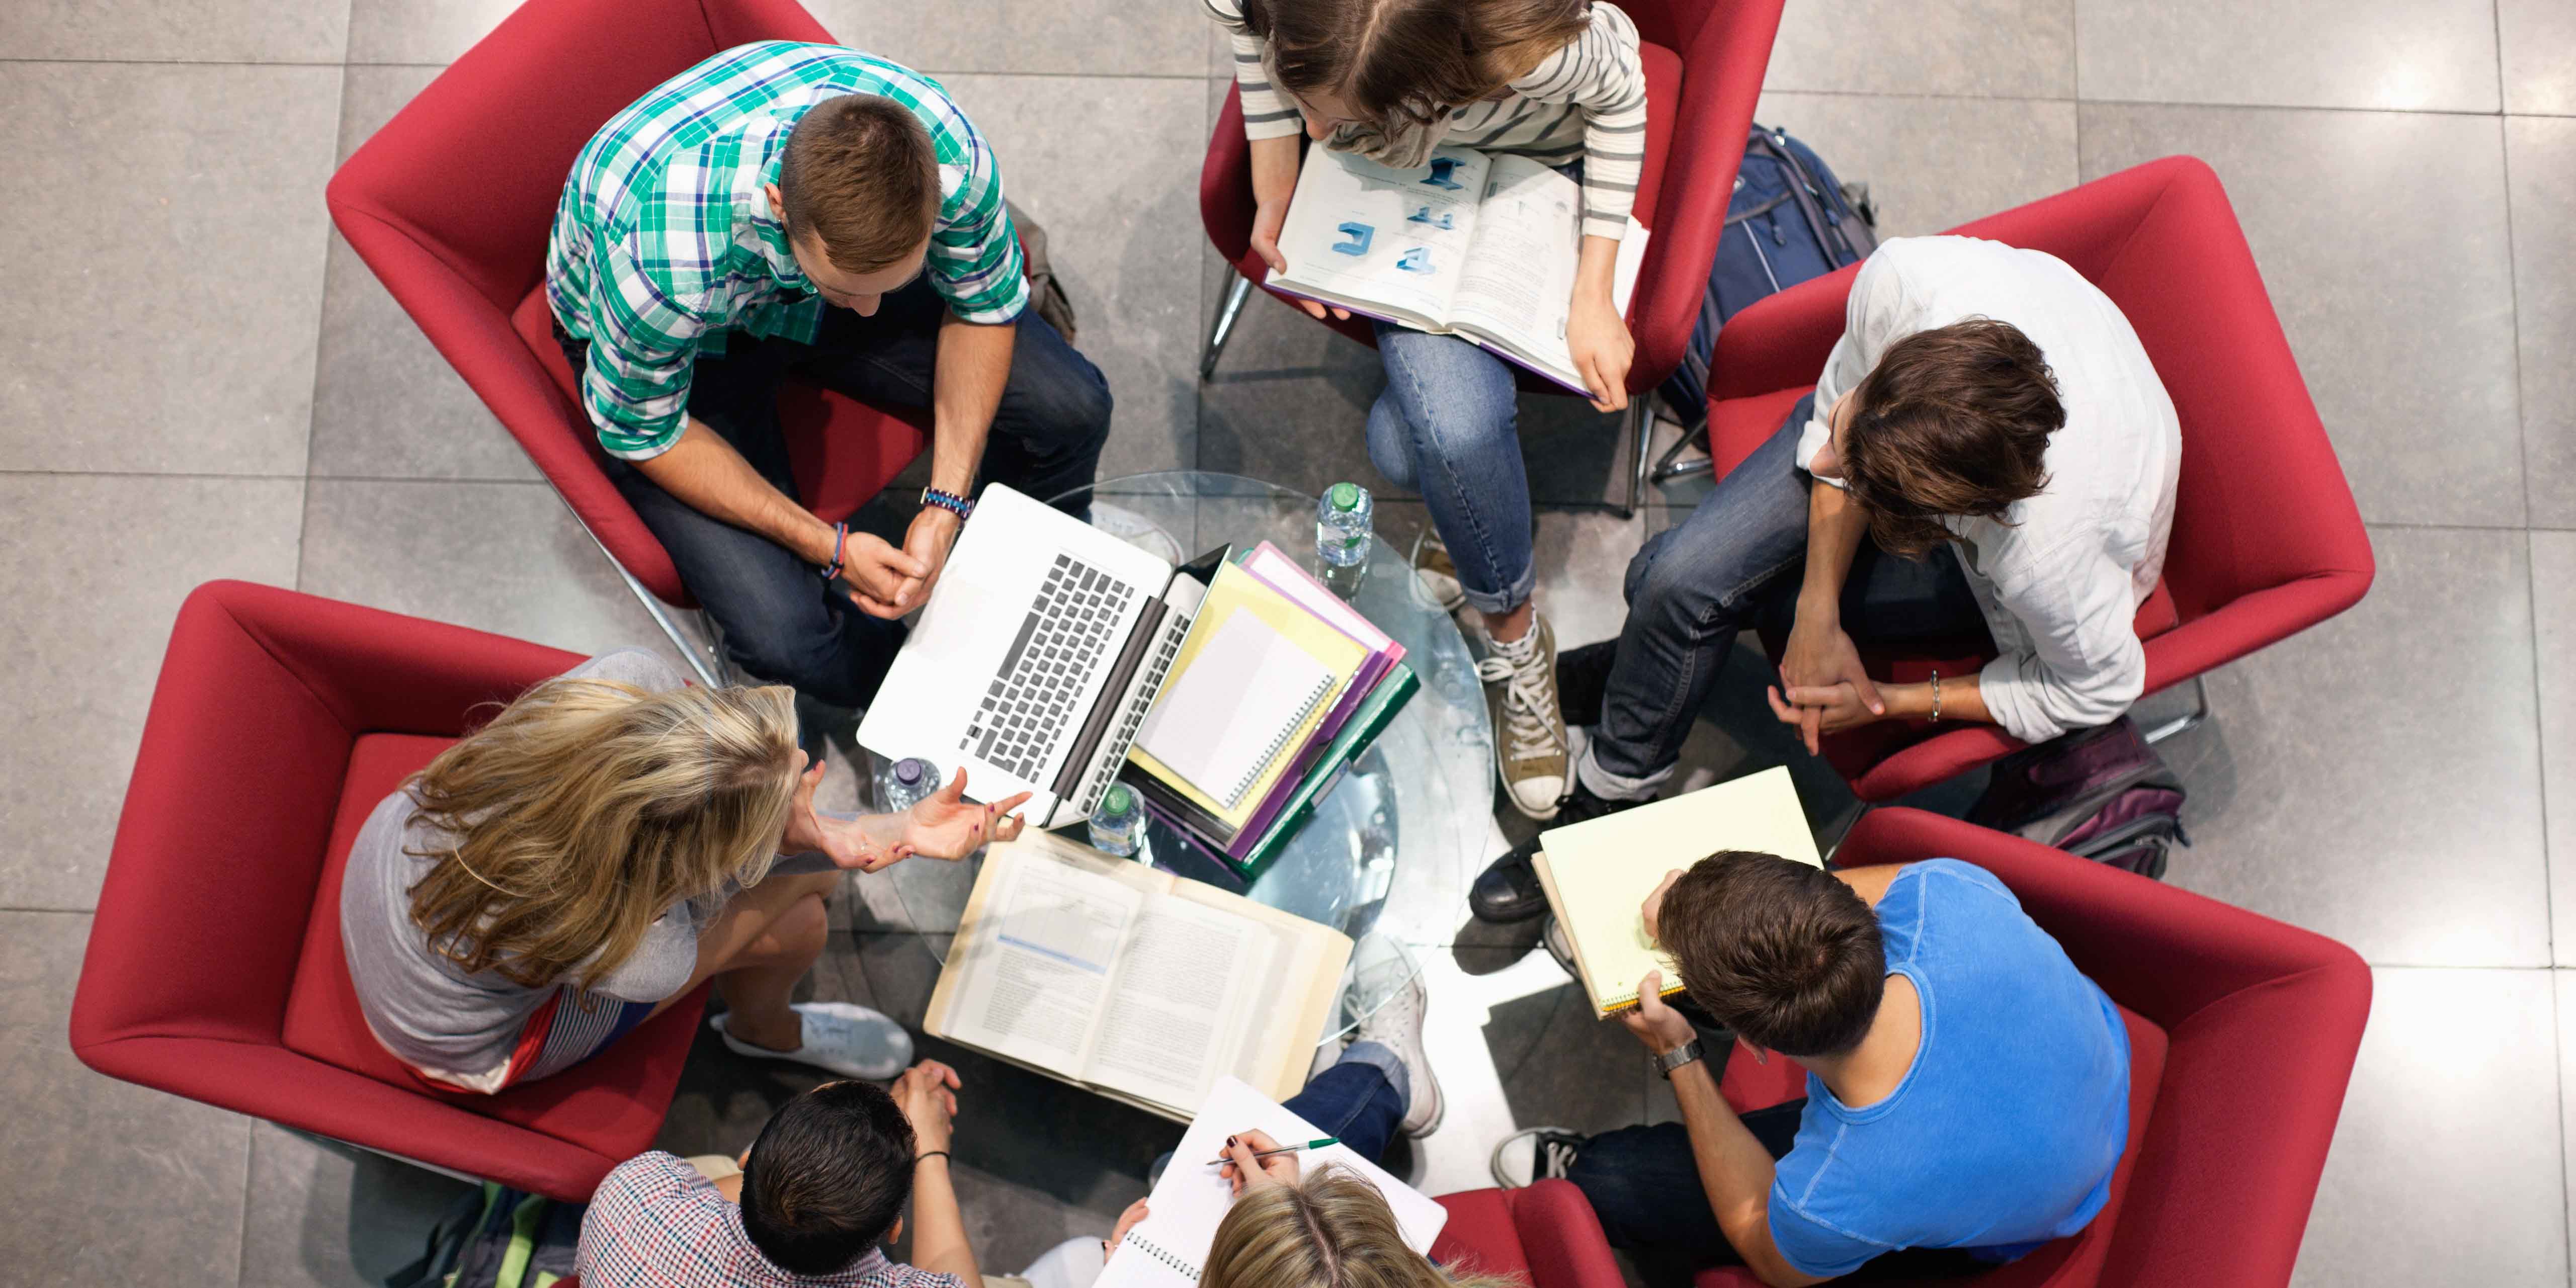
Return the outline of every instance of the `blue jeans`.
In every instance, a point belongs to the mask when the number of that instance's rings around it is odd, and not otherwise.
[[[1567,1176],[1583,1193],[1598,1216],[1610,1245],[1632,1253],[1649,1283],[1685,1281],[1690,1272],[1706,1267],[1742,1264],[1742,1259],[1725,1237],[1702,1186],[1685,1124],[1671,1122],[1619,1129],[1589,1139]],[[1961,1249],[1902,1249],[1873,1258],[1850,1278],[1861,1279],[1954,1277],[1992,1269],[1992,1263]],[[1803,1098],[1740,1115],[1740,1120],[1775,1161],[1787,1155],[1795,1143],[1806,1102]]]
[[[625,461],[610,461],[609,476],[672,558],[681,580],[721,628],[729,660],[754,678],[787,685],[834,707],[863,708],[872,700],[906,635],[903,625],[864,614],[801,557],[761,535],[708,516],[663,490]],[[828,307],[815,345],[734,333],[723,356],[703,356],[695,362],[687,411],[729,442],[761,476],[790,498],[799,496],[775,402],[780,385],[791,376],[879,407],[930,407],[937,333],[948,308],[925,277],[884,298],[874,317]],[[1020,315],[1009,378],[991,427],[976,486],[997,481],[1044,500],[1091,484],[1108,431],[1113,401],[1101,373],[1031,308]],[[586,345],[557,331],[576,373],[586,364]]]
[[[1423,496],[1437,532],[1449,549],[1468,603],[1482,612],[1505,613],[1528,601],[1534,587],[1533,526],[1529,488],[1517,433],[1515,380],[1509,363],[1469,342],[1378,321],[1374,328],[1387,377],[1387,386],[1369,412],[1366,434],[1370,460],[1388,479]]]
[[[1807,544],[1810,479],[1795,462],[1797,440],[1811,413],[1812,397],[1800,401],[1770,440],[1724,477],[1683,523],[1647,541],[1626,569],[1625,592],[1629,607],[1587,758],[1617,786],[1632,791],[1658,781],[1673,765],[1737,632],[1747,627],[1785,633],[1793,623]],[[1984,620],[1953,547],[1945,546],[1921,561],[1892,556],[1864,539],[1845,581],[1840,607],[1843,629],[1859,644],[1888,652],[1934,656],[1991,649]]]
[[[1381,1159],[1410,1103],[1409,1075],[1392,1050],[1378,1043],[1363,1041],[1346,1048],[1336,1063],[1312,1078],[1300,1092],[1283,1105],[1373,1163]]]

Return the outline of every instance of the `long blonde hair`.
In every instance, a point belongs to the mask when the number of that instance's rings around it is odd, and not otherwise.
[[[1343,1167],[1324,1167],[1292,1184],[1263,1186],[1236,1201],[1219,1225],[1202,1273],[1201,1288],[1526,1288],[1519,1279],[1473,1274],[1451,1276],[1406,1245],[1400,1227],[1381,1193],[1362,1176]]]
[[[445,750],[409,784],[421,818],[454,839],[452,848],[418,854],[435,862],[410,890],[412,919],[438,953],[470,972],[493,971],[522,986],[597,982],[630,958],[648,927],[681,900],[716,891],[729,876],[753,885],[769,870],[796,786],[794,697],[787,687],[650,690],[605,680],[558,678],[539,685],[505,707],[489,724]]]

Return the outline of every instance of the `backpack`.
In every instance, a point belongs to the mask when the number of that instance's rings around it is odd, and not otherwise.
[[[1692,435],[1702,428],[1706,417],[1708,368],[1720,328],[1727,319],[1763,297],[1864,259],[1877,246],[1876,215],[1865,184],[1844,184],[1808,145],[1780,130],[1753,125],[1734,184],[1705,296],[1681,365],[1659,389]]]
[[[574,1275],[576,1253],[586,1205],[560,1202],[488,1182],[458,1198],[431,1231],[421,1258],[385,1277],[386,1288],[546,1288]]]
[[[2126,715],[2101,728],[2075,731],[2005,757],[1994,764],[1989,785],[1966,815],[1966,820],[2153,879],[2162,879],[2170,847],[2190,844],[2179,817],[2187,793],[2181,781],[2147,741],[2135,722]]]

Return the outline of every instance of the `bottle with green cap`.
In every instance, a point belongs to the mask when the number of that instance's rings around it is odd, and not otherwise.
[[[1365,564],[1372,542],[1373,501],[1368,490],[1352,482],[1339,482],[1330,487],[1319,501],[1317,513],[1317,549],[1320,562],[1328,568],[1347,568]]]
[[[1141,803],[1134,791],[1126,784],[1113,782],[1103,795],[1088,823],[1091,842],[1096,849],[1118,856],[1134,856],[1141,846],[1144,821]]]

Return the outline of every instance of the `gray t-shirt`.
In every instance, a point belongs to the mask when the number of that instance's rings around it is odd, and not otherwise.
[[[452,847],[450,836],[418,819],[408,788],[391,793],[373,811],[353,844],[346,869],[340,914],[344,951],[366,1019],[377,1039],[402,1062],[442,1082],[482,1091],[500,1090],[527,1020],[557,989],[524,987],[493,972],[469,973],[429,948],[426,934],[410,920],[410,889],[434,866],[431,857]],[[649,928],[632,956],[590,990],[620,1001],[652,1004],[679,992],[695,970],[698,936],[739,887],[729,881],[722,891],[678,903]],[[619,681],[657,692],[684,684],[679,670],[651,653],[629,649],[593,657],[565,675]]]

